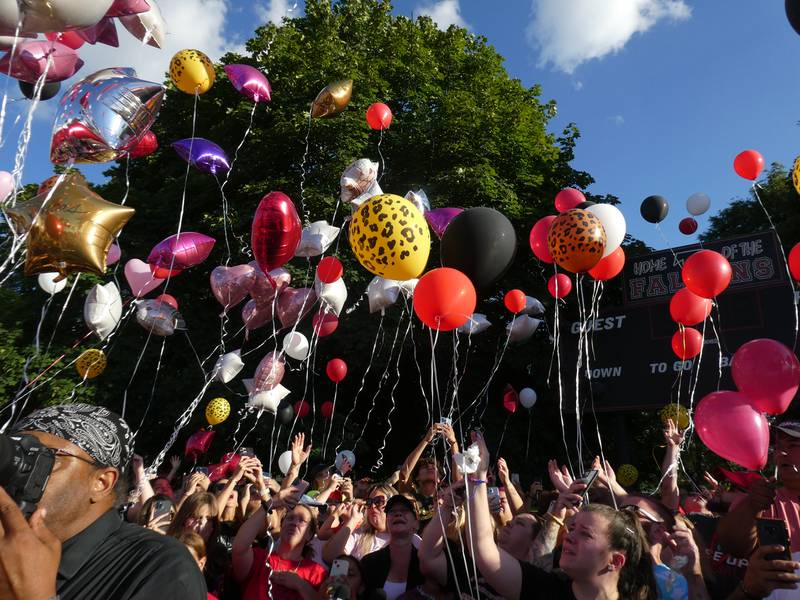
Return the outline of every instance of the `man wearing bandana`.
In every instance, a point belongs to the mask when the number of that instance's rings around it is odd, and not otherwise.
[[[80,600],[84,599],[127,600],[158,598],[206,600],[206,590],[202,575],[184,546],[176,540],[123,521],[117,509],[127,498],[129,465],[132,454],[132,436],[126,421],[104,408],[81,404],[71,404],[40,409],[16,424],[15,433],[32,435],[56,454],[54,466],[38,508],[28,521],[5,490],[0,487],[0,597],[21,600]]]

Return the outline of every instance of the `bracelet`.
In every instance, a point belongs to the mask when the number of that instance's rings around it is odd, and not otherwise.
[[[561,528],[565,527],[565,522],[560,518],[548,511],[548,512],[545,513],[545,517],[549,517],[552,521],[559,525]]]
[[[469,482],[475,485],[478,485],[487,483],[487,481],[485,480],[474,478],[468,478]]]

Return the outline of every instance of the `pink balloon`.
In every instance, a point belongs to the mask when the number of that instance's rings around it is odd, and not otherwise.
[[[11,173],[4,171],[0,171],[0,202],[2,202],[10,196],[14,189],[14,179]]]
[[[199,457],[207,452],[210,447],[212,441],[215,434],[214,430],[209,430],[201,429],[195,433],[187,440],[185,450],[185,456],[195,461],[197,461]]]
[[[121,256],[121,249],[117,243],[112,243],[107,254],[106,262],[107,266],[113,265],[120,260]]]
[[[130,260],[125,264],[124,271],[125,276],[132,293],[136,298],[140,298],[161,285],[164,281],[164,279],[155,278],[151,271],[150,265],[136,258]]]
[[[119,47],[119,41],[114,20],[105,16],[99,22],[92,26],[76,30],[76,33],[87,42],[93,45],[99,43],[115,47]]]
[[[219,303],[227,309],[240,303],[246,298],[256,281],[256,271],[251,265],[237,265],[232,267],[219,266],[213,269],[210,278],[210,285],[212,292]]]
[[[76,50],[85,44],[85,40],[74,31],[67,31],[63,32],[49,32],[44,34],[47,40],[59,42],[71,48]]]
[[[293,257],[300,241],[302,232],[302,226],[295,207],[291,199],[285,194],[281,192],[272,192],[262,197],[253,219],[251,233],[251,243],[256,260],[264,273],[282,266]]]
[[[291,283],[291,276],[289,272],[282,268],[273,269],[268,276],[263,272],[256,261],[252,261],[248,264],[255,269],[255,281],[250,291],[251,297],[260,305],[272,304],[277,291],[278,294]]]
[[[55,82],[66,80],[77,72],[85,64],[74,49],[55,41],[41,40],[22,41],[18,44],[12,60],[10,51],[0,59],[0,72],[7,74],[22,81],[35,84],[47,68],[46,81]],[[48,57],[52,63],[47,67]]]
[[[271,99],[271,87],[265,75],[257,69],[249,65],[241,64],[231,64],[224,67],[225,72],[235,89],[254,102],[269,102]]]
[[[183,232],[169,237],[161,241],[153,248],[148,256],[147,262],[154,266],[169,269],[186,269],[201,263],[208,257],[215,243],[214,238],[195,232]]]
[[[769,446],[769,426],[764,415],[753,409],[747,397],[740,393],[729,391],[711,392],[698,403],[694,416],[695,428],[704,444],[715,453],[748,469],[755,470],[763,468],[767,462]]]
[[[461,208],[456,208],[449,207],[430,210],[425,212],[425,217],[429,225],[439,239],[441,239],[446,229],[452,220],[464,210]]]
[[[316,300],[316,296],[313,288],[305,288],[297,289],[288,287],[279,294],[276,305],[276,312],[283,328],[288,328],[294,326],[303,316],[311,310]]]
[[[556,195],[555,202],[555,208],[560,213],[565,212],[574,208],[586,201],[586,199],[582,192],[574,188],[564,188]]]
[[[146,12],[150,10],[150,6],[147,0],[114,0],[114,2],[106,13],[105,17],[119,17],[132,15]]]
[[[780,414],[786,411],[794,398],[800,384],[800,363],[792,350],[780,342],[770,339],[756,339],[742,345],[733,356],[732,367],[732,376],[739,391],[747,397],[754,409],[771,414]]]
[[[245,327],[249,331],[257,329],[265,325],[273,319],[273,312],[272,305],[268,303],[260,306],[256,301],[251,299],[247,302],[242,310],[242,316]]]
[[[253,389],[254,393],[273,389],[276,386],[282,381],[285,373],[285,362],[275,350],[266,354],[259,364],[255,372],[253,379]]]

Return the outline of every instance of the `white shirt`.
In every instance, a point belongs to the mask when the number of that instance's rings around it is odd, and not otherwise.
[[[387,600],[394,600],[403,594],[406,590],[406,582],[391,582],[387,580],[384,585],[383,588],[386,594]]]

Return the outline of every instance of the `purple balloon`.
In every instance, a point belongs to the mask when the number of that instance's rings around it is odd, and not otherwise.
[[[210,278],[210,287],[216,299],[225,309],[237,305],[246,298],[256,281],[256,272],[251,265],[237,265],[232,267],[218,266],[212,272]]]
[[[230,168],[228,157],[224,151],[216,144],[204,138],[195,137],[179,140],[173,143],[172,146],[181,157],[199,170],[214,175],[218,173],[226,173]]]
[[[306,314],[311,310],[316,300],[316,294],[312,288],[304,288],[298,289],[287,286],[279,295],[277,301],[276,313],[281,323],[282,327],[289,328],[293,326]]]
[[[22,41],[17,46],[12,60],[10,51],[0,59],[0,72],[26,82],[35,84],[41,75],[46,71],[45,81],[50,82],[57,82],[65,80],[72,76],[82,67],[84,63],[75,50],[59,42],[43,40]],[[52,63],[47,67],[48,57]]]
[[[429,225],[439,239],[441,239],[450,222],[459,214],[464,211],[462,210],[464,209],[448,207],[449,208],[441,208],[430,210],[425,213],[425,217]]]
[[[225,71],[235,89],[254,102],[269,102],[271,99],[271,87],[265,75],[257,69],[251,66],[243,64],[233,64],[224,66]]]
[[[153,248],[148,256],[147,262],[151,265],[169,269],[186,269],[201,263],[208,257],[215,243],[215,239],[197,232],[183,232],[169,237],[159,243]]]

